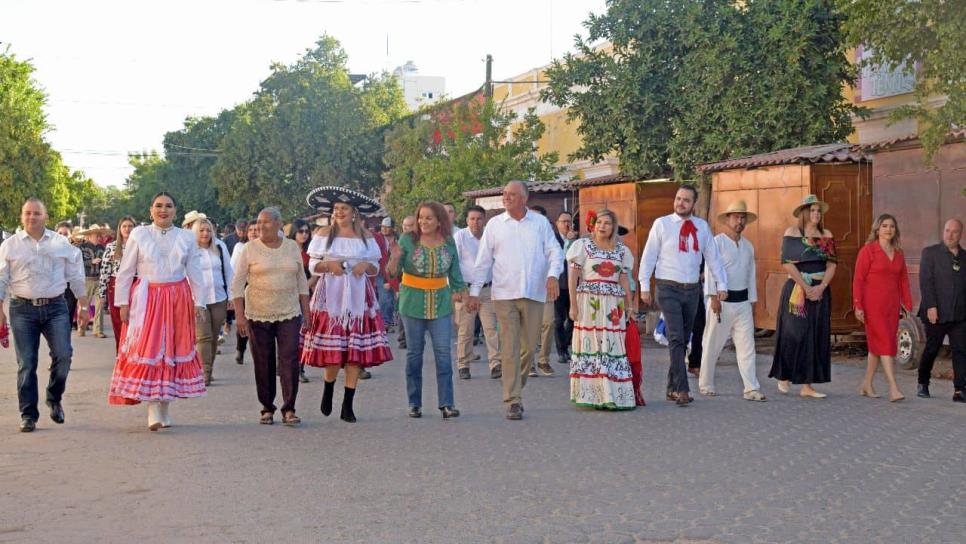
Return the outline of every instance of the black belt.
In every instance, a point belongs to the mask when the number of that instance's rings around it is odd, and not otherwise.
[[[34,306],[44,306],[50,303],[62,300],[64,299],[64,295],[62,294],[54,297],[48,298],[42,298],[32,299],[15,296],[12,297],[13,300],[19,300],[17,301],[27,302]]]
[[[727,290],[727,299],[723,302],[732,303],[737,303],[744,302],[748,301],[748,289],[741,290]]]
[[[701,283],[682,283],[671,280],[661,279],[655,279],[655,283],[658,285],[664,285],[674,287],[681,289],[691,289],[699,287]]]

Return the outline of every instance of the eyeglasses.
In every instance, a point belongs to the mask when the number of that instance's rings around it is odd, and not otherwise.
[[[307,228],[301,228],[297,230],[297,233],[304,234],[309,234],[311,231]]]

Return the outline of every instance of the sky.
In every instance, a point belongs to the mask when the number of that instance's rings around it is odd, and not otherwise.
[[[583,24],[589,14],[605,10],[605,0],[84,0],[0,0],[0,47],[35,65],[34,78],[49,96],[46,110],[52,129],[46,136],[71,168],[83,170],[99,184],[121,186],[132,170],[127,163],[127,152],[161,149],[163,133],[180,129],[186,117],[212,115],[248,99],[268,73],[272,62],[292,63],[325,32],[339,39],[347,53],[351,73],[368,73],[390,70],[412,59],[422,75],[445,76],[447,95],[458,96],[482,86],[486,53],[494,56],[493,76],[500,81],[544,65],[573,49],[574,34],[586,34]]]

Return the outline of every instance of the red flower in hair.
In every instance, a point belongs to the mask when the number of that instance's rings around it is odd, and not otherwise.
[[[587,212],[586,225],[588,232],[593,232],[597,219],[597,214],[595,210],[591,210]]]

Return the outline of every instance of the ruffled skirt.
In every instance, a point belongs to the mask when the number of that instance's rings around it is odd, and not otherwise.
[[[302,339],[301,364],[316,367],[351,364],[363,367],[374,367],[392,359],[392,355],[385,330],[376,293],[370,282],[362,278],[355,281],[347,277],[323,276],[313,294],[310,305],[310,319]],[[365,303],[359,308],[347,302],[353,299]],[[347,291],[364,288],[364,293],[352,293]],[[342,311],[332,311],[340,307]]]
[[[631,368],[625,346],[626,332],[626,317],[624,313],[622,297],[585,293],[577,293],[578,320],[574,325],[570,374],[571,382],[571,401],[578,406],[612,410],[632,410],[637,406]]]
[[[132,290],[131,313],[137,311],[136,305],[142,305],[143,317],[139,331],[130,338],[128,329],[134,322],[133,318],[121,327],[121,343],[112,378],[109,399],[110,404],[137,404],[141,402],[163,401],[202,396],[206,393],[202,363],[195,347],[195,323],[193,298],[187,280],[167,283],[155,283],[140,287],[141,292],[147,291],[143,300],[136,300],[141,280],[136,280]]]

